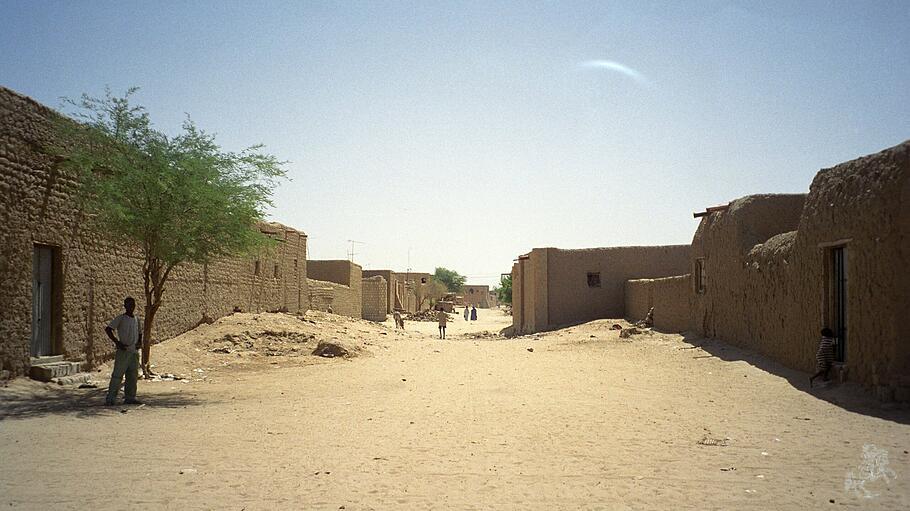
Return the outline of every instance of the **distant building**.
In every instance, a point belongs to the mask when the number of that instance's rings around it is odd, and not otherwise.
[[[490,290],[488,285],[464,285],[461,292],[464,305],[472,305],[481,308],[491,308]]]

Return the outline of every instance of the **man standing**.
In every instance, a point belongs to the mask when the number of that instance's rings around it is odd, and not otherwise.
[[[444,310],[440,310],[437,312],[437,316],[439,328],[439,339],[445,339],[446,326],[448,318],[447,314]]]
[[[132,297],[127,297],[124,301],[125,313],[115,317],[105,329],[106,333],[116,346],[115,359],[105,405],[113,406],[125,374],[124,404],[141,404],[136,398],[139,363],[139,351],[142,341],[140,321],[134,314],[136,303]],[[115,329],[118,334],[115,338],[114,334]]]

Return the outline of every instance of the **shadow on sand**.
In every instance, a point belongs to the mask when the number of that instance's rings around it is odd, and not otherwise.
[[[872,394],[860,385],[851,383],[837,384],[832,380],[828,386],[820,386],[818,380],[814,388],[810,388],[808,382],[809,374],[785,366],[767,357],[724,342],[718,339],[707,339],[688,332],[683,335],[683,341],[693,346],[699,347],[712,356],[725,361],[743,361],[757,368],[785,379],[794,389],[830,403],[848,411],[891,421],[902,424],[910,424],[910,410],[895,404],[884,404],[876,400]]]
[[[137,405],[128,405],[104,406],[106,387],[84,389],[29,382],[14,382],[8,386],[0,389],[0,421],[33,418],[51,415],[67,415],[79,418],[85,418],[97,416],[111,416],[137,409]],[[157,392],[139,395],[145,409],[172,409],[200,405],[201,401],[185,393],[171,392],[164,393]],[[122,391],[118,400],[122,400]]]

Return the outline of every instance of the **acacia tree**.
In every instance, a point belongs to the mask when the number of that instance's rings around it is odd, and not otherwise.
[[[497,296],[498,300],[502,303],[512,304],[512,275],[503,275],[500,280],[500,286],[494,287],[493,291]]]
[[[415,301],[415,311],[419,312],[423,309],[423,305],[429,300],[429,297],[427,285],[418,281],[410,284],[411,288],[411,292],[413,293]]]
[[[131,88],[121,97],[115,97],[108,88],[103,98],[83,94],[78,100],[65,99],[65,103],[74,109],[71,119],[63,119],[58,123],[57,152],[63,167],[73,170],[81,177],[81,203],[99,231],[108,235],[113,242],[137,246],[141,250],[145,301],[141,368],[146,378],[151,375],[149,360],[153,324],[174,269],[185,263],[207,263],[219,257],[251,253],[271,241],[256,228],[271,200],[272,191],[278,180],[285,177],[284,162],[262,151],[263,145],[255,145],[238,152],[225,151],[215,143],[214,137],[203,132],[188,117],[177,136],[168,136],[154,128],[144,107],[131,104],[130,97],[139,89]]]
[[[426,294],[430,301],[430,306],[431,308],[448,293],[445,285],[435,279],[431,279],[425,286]]]
[[[461,275],[456,271],[441,267],[436,267],[434,275],[434,279],[443,283],[450,292],[459,292],[462,288],[466,281],[466,277]]]

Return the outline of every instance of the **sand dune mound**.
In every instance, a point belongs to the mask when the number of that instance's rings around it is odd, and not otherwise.
[[[319,312],[309,312],[304,315],[280,313],[236,313],[198,327],[172,339],[161,342],[152,348],[152,361],[157,371],[192,376],[231,369],[261,369],[284,363],[304,364],[317,362],[319,358],[349,357],[371,354],[370,348],[378,345],[390,335],[388,327],[372,322]]]

